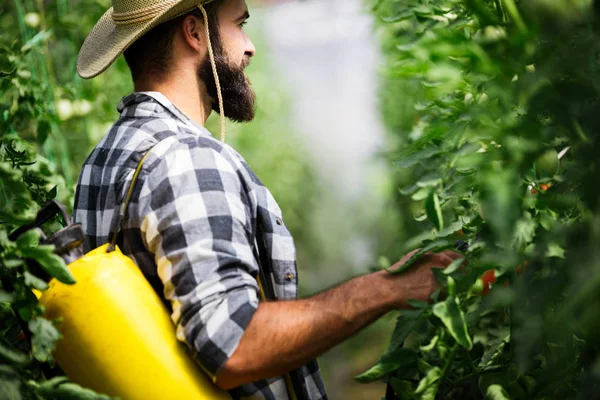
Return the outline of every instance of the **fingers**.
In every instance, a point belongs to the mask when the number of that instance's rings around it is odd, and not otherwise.
[[[451,263],[456,260],[465,257],[461,254],[450,250],[446,250],[438,253],[428,252],[424,254],[419,257],[415,264],[422,265],[428,265],[431,267],[445,268]],[[400,267],[404,264],[421,249],[416,249],[405,255],[400,261],[399,261],[392,266],[392,270]]]

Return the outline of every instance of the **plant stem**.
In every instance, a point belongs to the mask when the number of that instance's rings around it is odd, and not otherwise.
[[[494,2],[496,10],[499,20],[504,21],[505,18],[503,8],[500,0],[494,0]]]
[[[52,161],[59,165],[65,180],[66,186],[71,186],[73,182],[71,171],[69,164],[68,147],[65,139],[58,125],[54,121],[50,121],[50,125],[52,136],[51,144],[53,148],[48,158],[55,158]],[[47,89],[45,94],[46,99],[53,109],[55,109],[56,100],[53,88],[59,87],[56,77],[47,41],[42,46],[43,54],[38,55],[42,78],[46,82]],[[41,24],[43,31],[48,29],[46,14],[43,0],[36,0],[36,8],[41,20]],[[44,146],[44,150],[49,148],[50,144],[47,140],[48,145]],[[57,158],[55,153],[60,154]]]
[[[377,0],[377,2],[372,6],[371,10],[373,13],[378,11],[381,6],[385,0]]]
[[[517,7],[514,0],[503,0],[506,9],[508,13],[512,18],[516,24],[519,30],[523,33],[527,31],[527,28],[521,16],[520,15]]]
[[[0,183],[0,187],[2,188],[2,192],[3,192],[5,198],[6,204],[9,204],[9,200],[8,195],[6,191],[4,183],[1,180]]]
[[[23,43],[25,43],[30,37],[29,38],[27,27],[26,27],[24,18],[25,14],[23,5],[22,5],[20,0],[15,0],[14,2],[17,13],[17,19]]]
[[[589,140],[588,136],[586,135],[578,121],[574,118],[572,118],[572,121],[575,131],[583,142],[587,143]]]
[[[451,350],[449,357],[447,358],[443,368],[442,371],[441,377],[439,381],[438,387],[442,387],[441,386],[446,378],[446,375],[453,361],[459,346],[458,343],[455,343]]]
[[[480,370],[478,371],[465,376],[455,381],[454,380],[454,385],[457,385],[462,384],[472,378],[492,373],[500,372],[504,371],[506,367],[494,367],[496,368],[492,368],[485,370]]]

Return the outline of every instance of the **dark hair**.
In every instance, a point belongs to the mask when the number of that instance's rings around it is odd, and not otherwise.
[[[189,15],[193,15],[203,21],[203,16],[200,9],[197,8],[185,14],[163,23],[155,27],[138,39],[129,47],[125,50],[124,55],[126,61],[130,69],[132,77],[134,81],[147,74],[153,74],[160,80],[164,79],[170,66],[172,54],[172,47],[173,41],[176,31],[185,18]],[[204,5],[204,7],[207,13],[211,38],[214,44],[219,42],[217,13],[222,1],[216,0]]]

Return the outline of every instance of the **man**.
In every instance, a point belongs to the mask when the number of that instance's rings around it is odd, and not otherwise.
[[[84,43],[78,61],[78,74],[87,79],[102,72],[123,52],[131,70],[136,92],[124,98],[118,106],[120,117],[84,163],[77,187],[74,218],[84,226],[90,250],[107,242],[113,232],[120,232],[118,245],[133,258],[155,289],[170,306],[178,338],[188,344],[198,362],[218,387],[228,390],[235,399],[327,399],[315,358],[389,311],[408,307],[408,298],[426,300],[438,286],[430,267],[444,267],[458,257],[455,253],[428,254],[402,275],[392,275],[383,271],[359,277],[308,299],[297,299],[295,248],[275,200],[236,151],[215,139],[202,127],[212,109],[234,121],[251,121],[254,114],[254,94],[243,72],[256,50],[242,27],[250,15],[244,0],[218,0],[202,5],[196,0],[113,0],[113,7],[100,20]],[[118,226],[118,213],[137,164],[149,150],[127,211],[129,216]],[[268,301],[258,301],[262,293]],[[411,253],[397,264],[403,264]]]

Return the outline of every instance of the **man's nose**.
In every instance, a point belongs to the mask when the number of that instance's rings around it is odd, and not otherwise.
[[[246,55],[251,58],[252,57],[255,55],[256,51],[256,49],[249,37],[246,37],[246,42],[245,55]]]

